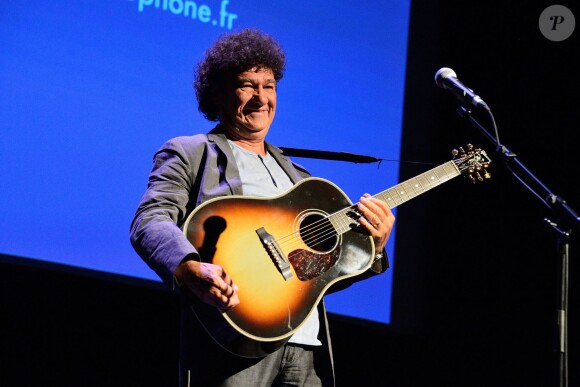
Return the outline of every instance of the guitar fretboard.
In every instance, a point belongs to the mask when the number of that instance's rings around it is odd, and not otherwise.
[[[394,208],[399,205],[418,196],[423,193],[443,183],[448,181],[461,174],[453,160],[446,163],[399,184],[376,195],[376,197],[386,202],[390,208]]]
[[[387,203],[391,209],[399,205],[408,201],[431,189],[460,175],[461,173],[455,162],[452,160],[392,187],[375,195],[375,197]],[[340,235],[350,230],[352,226],[357,224],[356,220],[349,216],[356,208],[356,204],[351,207],[342,210],[327,217]]]

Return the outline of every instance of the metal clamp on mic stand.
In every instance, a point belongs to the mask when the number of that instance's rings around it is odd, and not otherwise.
[[[463,85],[458,79],[454,71],[448,68],[442,68],[435,74],[435,81],[438,86],[452,92],[459,101],[458,114],[472,124],[495,145],[495,151],[515,178],[520,182],[534,195],[538,198],[553,212],[555,219],[561,220],[561,225],[547,218],[543,220],[555,231],[558,238],[557,242],[561,273],[559,298],[557,314],[558,338],[559,387],[568,387],[568,353],[567,349],[568,337],[567,311],[568,305],[569,238],[573,227],[580,224],[580,217],[563,199],[551,191],[518,160],[517,156],[506,147],[500,143],[497,129],[493,115],[487,104],[470,89]],[[486,112],[492,121],[495,137],[477,120],[472,115],[472,107]]]

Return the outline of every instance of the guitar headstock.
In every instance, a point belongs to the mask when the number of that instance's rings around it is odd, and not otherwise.
[[[486,152],[482,149],[476,148],[471,144],[467,144],[467,150],[460,146],[459,150],[455,149],[452,152],[454,162],[461,173],[463,175],[468,177],[472,183],[486,179],[490,179],[491,175],[487,170],[491,161]]]

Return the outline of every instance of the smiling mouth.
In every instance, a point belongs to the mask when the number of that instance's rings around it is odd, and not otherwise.
[[[269,111],[267,110],[253,110],[249,109],[245,111],[245,114],[248,115],[256,113],[266,113]]]

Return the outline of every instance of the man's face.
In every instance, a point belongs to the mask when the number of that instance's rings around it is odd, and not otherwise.
[[[265,137],[274,118],[276,106],[276,83],[273,73],[270,69],[258,69],[254,68],[247,71],[243,72],[233,79],[226,87],[225,98],[222,106],[223,108],[221,119],[222,124],[226,126],[229,131],[235,133],[243,138],[260,136]]]

